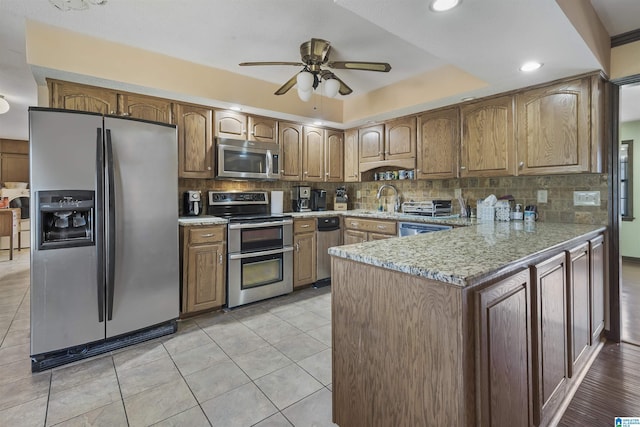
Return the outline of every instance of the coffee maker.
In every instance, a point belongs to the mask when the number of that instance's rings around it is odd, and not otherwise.
[[[311,211],[326,211],[326,196],[327,194],[325,190],[319,189],[313,189],[311,193]]]
[[[307,212],[311,211],[310,207],[311,189],[309,186],[293,186],[292,189],[292,208],[294,212]]]
[[[184,215],[189,216],[198,216],[202,211],[201,191],[190,190],[183,193],[183,207]]]

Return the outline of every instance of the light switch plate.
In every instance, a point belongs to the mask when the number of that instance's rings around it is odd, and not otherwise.
[[[600,206],[600,191],[573,191],[574,198],[574,206]]]
[[[547,203],[548,193],[548,191],[546,190],[538,190],[537,193],[537,203]]]
[[[462,196],[462,192],[461,188],[456,188],[454,191],[454,197],[457,198],[461,197]]]
[[[357,199],[361,199],[361,192],[362,191],[358,190],[356,192],[356,197]]]

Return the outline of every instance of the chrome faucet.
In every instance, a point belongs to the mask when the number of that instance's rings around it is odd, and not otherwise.
[[[389,188],[393,189],[395,193],[395,197],[394,212],[399,212],[400,208],[400,196],[398,191],[397,188],[390,184],[385,184],[381,185],[377,193],[376,199],[380,199],[382,192],[384,188]]]

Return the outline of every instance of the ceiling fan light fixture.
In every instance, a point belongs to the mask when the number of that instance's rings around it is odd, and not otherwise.
[[[542,67],[543,64],[539,62],[534,61],[530,61],[525,63],[519,68],[520,71],[525,72],[529,72],[537,70]]]
[[[0,114],[3,114],[8,112],[10,108],[10,105],[3,95],[0,95]]]
[[[340,83],[337,79],[331,78],[329,78],[323,82],[323,91],[324,95],[330,98],[335,98],[337,95],[339,91],[340,87]]]
[[[458,6],[461,0],[433,0],[430,5],[430,9],[435,12],[442,12],[450,10]]]
[[[298,89],[304,91],[311,91],[313,87],[314,82],[314,78],[313,74],[307,71],[303,71],[298,74],[296,79],[297,83]]]
[[[310,100],[312,95],[313,90],[312,89],[306,90],[302,90],[299,86],[298,89],[297,88],[299,98],[304,102],[306,102]]]

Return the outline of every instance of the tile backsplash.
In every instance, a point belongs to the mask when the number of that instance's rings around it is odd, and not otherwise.
[[[442,180],[411,180],[377,181],[354,183],[304,183],[276,181],[272,182],[258,181],[235,181],[184,179],[179,179],[180,202],[182,198],[182,193],[187,190],[201,190],[205,199],[208,190],[262,190],[267,191],[284,190],[284,211],[291,211],[291,188],[296,185],[305,185],[326,190],[328,209],[333,209],[333,196],[337,187],[343,185],[347,188],[349,199],[349,209],[364,209],[377,210],[379,203],[376,196],[379,187],[384,183],[390,183],[398,189],[403,202],[411,200],[420,201],[432,199],[453,199],[454,212],[460,212],[459,205],[454,197],[455,189],[460,188],[464,199],[470,207],[475,207],[477,200],[493,194],[497,197],[511,195],[515,201],[523,206],[534,204],[538,206],[539,220],[544,221],[572,223],[608,224],[608,174],[573,174],[563,175],[482,178],[466,178]],[[573,206],[573,191],[600,191],[601,206]],[[392,191],[386,190],[383,194],[382,203],[392,207],[393,201]],[[547,203],[537,203],[537,190],[547,190],[548,198]],[[204,207],[206,212],[206,200],[203,200]],[[179,209],[182,215],[182,202]],[[361,197],[357,198],[358,190]]]

